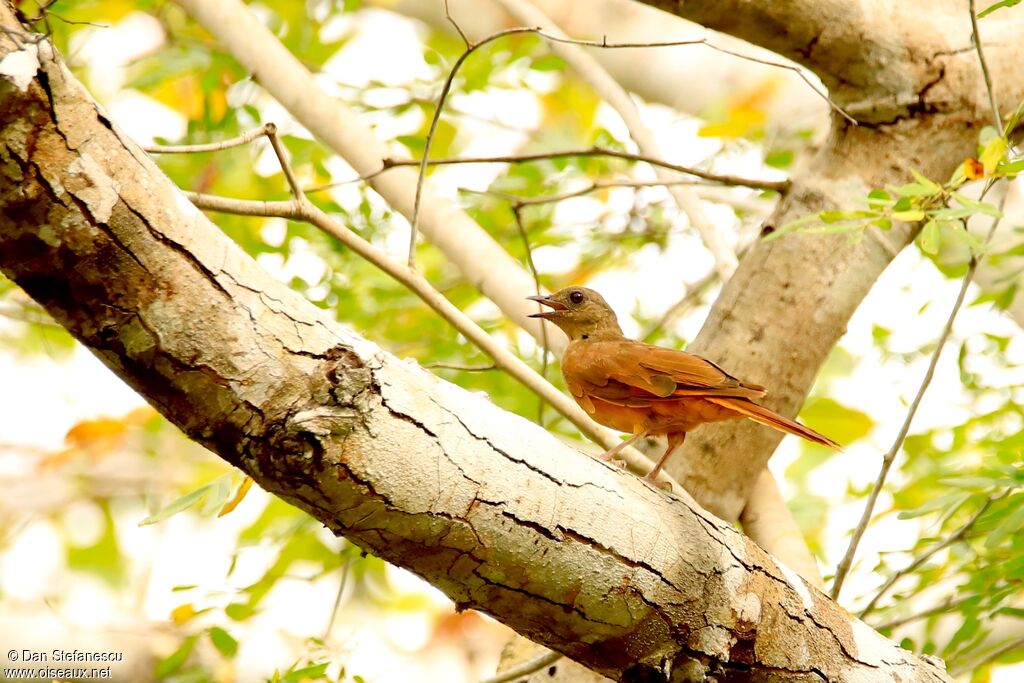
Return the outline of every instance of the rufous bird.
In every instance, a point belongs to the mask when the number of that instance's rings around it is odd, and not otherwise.
[[[570,286],[550,296],[527,297],[551,309],[529,316],[551,321],[569,337],[562,361],[562,372],[568,389],[578,404],[598,423],[633,435],[603,455],[608,461],[624,447],[648,435],[666,435],[669,448],[646,478],[653,482],[669,458],[683,443],[687,432],[704,423],[746,418],[776,429],[840,451],[836,442],[797,422],[784,417],[752,401],[767,394],[764,387],[737,379],[709,360],[691,353],[647,344],[625,337],[611,308],[598,292],[584,287]]]

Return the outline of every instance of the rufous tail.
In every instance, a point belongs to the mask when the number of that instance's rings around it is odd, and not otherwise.
[[[797,422],[781,416],[767,408],[742,398],[724,397],[704,397],[708,401],[726,407],[761,424],[771,427],[777,430],[792,434],[833,449],[839,451],[843,450],[840,445],[831,439]]]

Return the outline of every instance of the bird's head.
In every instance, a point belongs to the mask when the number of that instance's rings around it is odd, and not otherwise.
[[[601,295],[592,289],[576,286],[569,286],[549,296],[532,296],[528,298],[552,309],[533,314],[528,317],[549,320],[563,330],[571,341],[592,339],[596,340],[621,339],[623,335],[614,312]]]

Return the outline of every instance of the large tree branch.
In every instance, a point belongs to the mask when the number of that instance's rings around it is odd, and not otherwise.
[[[374,158],[384,147],[358,121],[356,117],[319,89],[306,69],[236,0],[218,0],[214,2],[178,1],[230,49],[235,57],[258,77],[262,85],[310,130],[361,171],[368,165],[371,172],[383,167],[383,158]],[[504,313],[541,339],[536,322],[525,317],[532,309],[524,308],[525,296],[531,292],[528,274],[510,258],[488,258],[488,251],[478,251],[475,245],[485,243],[495,247],[493,240],[475,223],[448,203],[427,192],[423,195],[421,226],[424,235],[438,246],[462,271],[469,280],[497,303]],[[408,186],[391,184],[374,186],[390,202],[406,215],[410,215],[413,193]],[[808,552],[784,556],[811,577],[817,575]],[[557,334],[548,335],[557,354],[564,345],[564,336]],[[703,504],[707,505],[702,488],[694,488],[689,491]],[[453,216],[458,218],[434,224],[430,216]],[[415,182],[412,173],[402,176],[407,184]],[[766,495],[765,500],[780,500]]]
[[[20,66],[23,86],[0,81],[0,268],[183,431],[360,546],[425,577],[464,607],[477,607],[600,672],[630,680],[691,680],[711,671],[767,680],[949,681],[945,673],[874,633],[720,520],[560,444],[543,430],[395,358],[326,320],[321,312],[269,276],[194,209],[136,145],[123,137],[61,65],[48,42],[42,42],[39,71]],[[2,5],[0,20],[6,29],[18,30],[8,5]],[[0,36],[0,61],[14,52],[14,41]]]
[[[749,0],[642,0],[689,20],[766,48],[807,67],[823,80],[835,101],[864,123],[890,123],[928,109],[962,110],[966,104],[978,107],[975,113],[983,111],[977,60],[963,59],[972,52],[970,19],[964,3],[947,0],[932,3],[919,0],[891,3],[862,0],[797,1],[772,3]],[[1019,80],[1017,65],[1024,50],[1017,38],[1024,27],[1024,11],[1017,7],[986,26],[985,39],[995,81],[1004,87]]]

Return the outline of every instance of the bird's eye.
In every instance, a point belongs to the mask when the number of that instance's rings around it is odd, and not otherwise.
[[[583,302],[584,298],[583,292],[579,291],[572,291],[569,296],[570,301],[575,304],[579,304]]]

